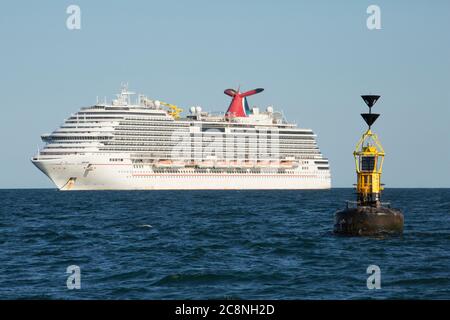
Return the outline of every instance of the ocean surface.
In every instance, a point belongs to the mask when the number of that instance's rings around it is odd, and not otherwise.
[[[405,228],[403,236],[377,238],[342,237],[333,234],[333,216],[336,209],[344,208],[344,200],[354,200],[353,189],[335,189],[323,191],[215,191],[61,192],[49,189],[34,190],[0,190],[0,299],[330,299],[450,299],[450,189],[386,189],[383,200],[404,211]],[[371,291],[366,286],[368,265],[378,265],[381,271],[381,289]],[[69,265],[79,266],[81,274],[80,289],[69,290],[66,285]]]

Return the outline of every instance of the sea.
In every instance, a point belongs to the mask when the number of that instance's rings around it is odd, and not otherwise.
[[[333,233],[334,213],[345,206],[345,200],[354,200],[354,189],[336,189],[317,191],[92,191],[62,192],[52,189],[38,189],[0,190],[0,299],[373,299],[450,299],[450,189],[385,189],[382,201],[390,201],[392,207],[402,210],[405,220],[404,233],[399,236],[365,237],[338,236]]]

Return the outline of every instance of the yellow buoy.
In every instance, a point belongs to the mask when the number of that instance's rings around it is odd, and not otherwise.
[[[383,189],[381,178],[385,152],[376,134],[371,131],[371,126],[380,115],[371,112],[371,109],[380,97],[377,95],[363,95],[362,97],[369,108],[369,113],[360,114],[368,125],[368,128],[359,140],[353,153],[355,161],[357,180],[356,188],[357,198],[354,207],[350,207],[351,202],[347,202],[347,208],[336,213],[334,229],[336,233],[352,235],[374,235],[384,233],[401,233],[403,230],[404,219],[402,213],[398,210],[390,208],[388,204],[381,203],[381,193]]]

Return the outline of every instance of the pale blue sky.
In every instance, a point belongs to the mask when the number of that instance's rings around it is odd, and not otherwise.
[[[241,85],[244,90],[260,86],[266,89],[262,94],[249,98],[250,104],[264,107],[271,104],[283,110],[287,118],[303,127],[312,128],[318,135],[318,143],[324,155],[330,159],[334,187],[351,187],[355,180],[352,151],[365,126],[359,114],[367,109],[359,96],[370,92],[383,95],[373,110],[382,114],[374,126],[387,152],[383,182],[389,187],[450,187],[449,117],[450,113],[450,1],[197,1],[3,1],[0,13],[0,40],[1,135],[3,142],[0,164],[0,188],[54,186],[29,160],[35,153],[42,133],[51,132],[68,116],[82,107],[95,103],[96,96],[112,98],[123,81],[129,81],[131,89],[181,106],[202,105],[205,110],[225,111],[230,99],[222,93],[225,88]],[[71,4],[78,4],[82,10],[81,31],[71,31],[66,28],[66,7]],[[369,31],[366,26],[366,9],[371,3],[381,7],[382,30]]]

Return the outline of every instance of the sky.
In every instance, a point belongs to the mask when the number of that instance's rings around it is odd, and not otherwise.
[[[286,118],[304,128],[311,128],[316,133],[320,150],[330,161],[333,187],[351,187],[355,180],[353,150],[366,126],[359,114],[368,111],[360,94],[380,94],[381,98],[372,111],[382,114],[373,127],[386,151],[383,180],[387,187],[450,187],[449,119],[450,111],[450,1],[363,1],[268,1],[244,0],[214,1],[19,1],[3,2],[0,12],[0,94],[2,150],[0,161],[0,188],[46,188],[54,186],[29,160],[41,145],[40,135],[54,130],[72,113],[82,107],[94,104],[97,97],[110,99],[119,91],[121,83],[128,82],[130,89],[184,107],[199,105],[210,111],[225,111],[230,101],[222,90],[240,85],[242,90],[264,87],[265,91],[249,98],[249,104],[264,108],[270,104],[283,111]],[[71,30],[66,27],[67,7],[73,3],[81,8],[81,30]],[[381,29],[370,30],[365,21],[371,16],[366,11],[369,5],[378,5],[381,13]]]

